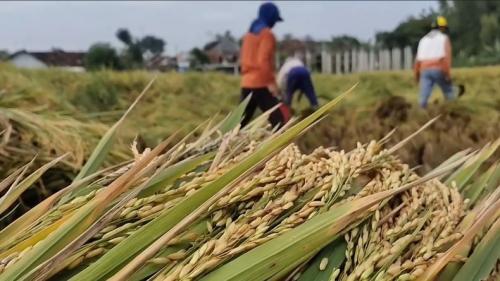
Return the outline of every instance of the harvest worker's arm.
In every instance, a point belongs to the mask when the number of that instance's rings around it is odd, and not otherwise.
[[[452,53],[450,40],[448,37],[445,42],[445,55],[443,64],[443,70],[445,77],[447,80],[451,80],[451,71]]]
[[[421,65],[420,60],[419,62],[416,58],[414,65],[414,74],[416,83],[419,83],[420,77]]]
[[[418,59],[421,58],[421,54],[424,50],[422,49],[424,49],[422,41],[423,41],[423,37],[419,42],[418,44],[417,51],[415,58],[414,69],[415,80],[417,84],[419,83],[421,71],[421,61]]]

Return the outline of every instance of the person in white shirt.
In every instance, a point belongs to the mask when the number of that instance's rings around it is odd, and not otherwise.
[[[280,88],[283,98],[283,102],[291,108],[292,99],[295,92],[299,91],[304,94],[305,94],[309,101],[312,111],[316,110],[318,107],[318,103],[314,87],[311,79],[311,75],[309,71],[301,60],[298,55],[294,55],[287,58],[281,68],[277,76],[277,83]]]
[[[415,65],[415,79],[420,85],[420,106],[425,109],[435,84],[439,85],[446,99],[451,100],[456,97],[454,88],[451,81],[451,45],[450,40],[447,34],[448,28],[447,20],[440,15],[432,25],[432,30],[421,39],[418,46]],[[465,89],[463,85],[459,85],[458,96],[462,95]]]

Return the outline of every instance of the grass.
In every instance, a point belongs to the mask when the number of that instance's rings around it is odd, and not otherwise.
[[[403,160],[413,165],[424,165],[426,170],[447,158],[455,151],[469,147],[477,148],[500,136],[500,94],[500,67],[454,69],[454,82],[467,85],[466,95],[458,101],[444,104],[442,96],[437,87],[432,97],[429,110],[425,111],[417,107],[418,89],[410,72],[382,72],[336,76],[319,74],[313,77],[318,95],[322,104],[334,97],[335,93],[341,92],[359,81],[359,85],[353,95],[340,105],[337,111],[299,140],[300,147],[306,150],[320,145],[333,146],[349,149],[355,146],[355,140],[362,142],[379,138],[395,127],[399,127],[394,142],[414,131],[432,117],[441,115],[440,120],[399,154]],[[107,71],[91,73],[73,73],[57,70],[43,70],[37,71],[19,70],[7,65],[0,65],[0,107],[17,107],[40,113],[53,112],[69,114],[76,119],[86,122],[89,118],[107,124],[112,124],[128,106],[150,80],[153,74],[141,71],[119,73]],[[170,73],[159,75],[158,79],[125,124],[119,133],[125,143],[130,143],[136,134],[140,134],[149,146],[157,144],[161,139],[177,130],[187,132],[208,118],[218,114],[219,119],[235,107],[239,99],[239,78],[217,73],[191,73],[185,74]],[[306,107],[308,102],[304,99],[294,105],[297,112]]]

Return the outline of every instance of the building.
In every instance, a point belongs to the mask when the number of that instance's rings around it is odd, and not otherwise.
[[[203,49],[209,60],[210,64],[233,64],[237,62],[239,57],[239,50],[240,52],[239,44],[232,37],[228,36],[221,36],[214,41],[212,41],[205,45]]]
[[[145,67],[147,70],[154,71],[159,71],[163,72],[170,71],[174,71],[178,69],[177,57],[166,56],[158,54],[151,57],[145,61]]]
[[[59,49],[55,49],[47,52],[31,52],[24,50],[19,51],[11,55],[9,58],[10,63],[20,68],[37,69],[42,69],[52,67],[78,72],[85,71],[84,64],[84,60],[85,52],[67,52]]]
[[[205,71],[216,71],[234,74],[239,74],[239,59],[240,47],[238,43],[228,31],[226,34],[217,36],[216,40],[208,43],[204,46],[203,51],[207,57],[209,62],[208,64],[203,65],[202,70]]]
[[[177,69],[177,71],[182,73],[186,72],[190,70],[190,54],[186,52],[181,52],[176,55]]]

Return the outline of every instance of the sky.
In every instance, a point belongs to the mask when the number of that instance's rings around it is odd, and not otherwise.
[[[140,37],[149,34],[162,38],[167,42],[166,53],[171,54],[189,50],[196,46],[201,47],[217,34],[229,29],[235,36],[242,36],[256,15],[260,1],[233,2],[225,1],[214,2],[202,1],[198,2],[194,1],[140,1],[97,1],[51,2],[37,1],[1,2],[0,4],[0,49],[6,49],[11,52],[21,49],[33,51],[47,50],[56,47],[69,51],[83,51],[96,42],[108,42],[117,47],[121,46],[115,35],[117,29],[124,27],[129,29],[133,36]],[[273,28],[279,38],[289,32],[299,37],[309,35],[318,40],[325,39],[344,34],[352,35],[364,40],[373,40],[375,32],[392,30],[402,21],[412,15],[417,15],[430,8],[437,9],[437,1],[309,1],[305,2],[293,1],[275,2],[280,9],[284,21]]]

